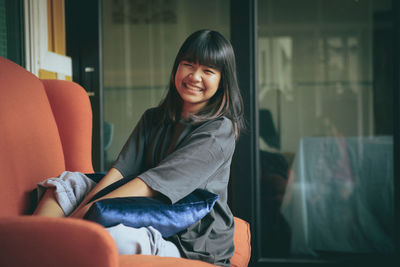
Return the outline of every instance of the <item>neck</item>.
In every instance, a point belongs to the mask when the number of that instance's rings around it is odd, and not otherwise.
[[[205,107],[207,103],[200,103],[198,104],[184,104],[182,109],[181,116],[183,118],[186,120],[187,119],[189,119],[190,115],[198,113],[201,109]]]

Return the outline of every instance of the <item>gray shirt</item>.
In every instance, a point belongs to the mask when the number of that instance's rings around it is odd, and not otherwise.
[[[231,161],[235,146],[235,140],[232,122],[227,117],[221,117],[197,124],[193,124],[182,121],[168,124],[160,124],[161,115],[159,108],[151,108],[144,113],[127,141],[113,167],[119,170],[123,176],[134,175],[141,178],[148,186],[164,195],[173,203],[178,201],[196,189],[205,189],[220,196],[210,213],[189,228],[169,238],[169,240],[175,243],[184,257],[206,261],[218,265],[229,266],[234,250],[233,238],[234,230],[234,223],[233,216],[227,204],[227,190],[229,178]]]

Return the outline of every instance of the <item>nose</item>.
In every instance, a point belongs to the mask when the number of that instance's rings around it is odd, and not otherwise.
[[[196,69],[192,71],[189,77],[190,77],[191,81],[196,82],[200,82],[201,80],[201,73],[199,69]]]

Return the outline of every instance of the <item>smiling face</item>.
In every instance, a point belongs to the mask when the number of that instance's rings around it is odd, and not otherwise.
[[[221,78],[221,72],[214,68],[183,60],[179,64],[175,76],[175,86],[180,96],[183,101],[182,116],[187,119],[188,113],[195,114],[202,109],[215,94],[217,92]]]

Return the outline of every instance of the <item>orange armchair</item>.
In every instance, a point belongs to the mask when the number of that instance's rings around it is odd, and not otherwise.
[[[91,222],[69,218],[51,218],[28,216],[33,210],[35,202],[31,192],[43,178],[57,176],[65,170],[89,173],[93,172],[91,157],[92,117],[90,101],[84,89],[74,82],[51,80],[41,80],[13,62],[0,57],[0,180],[1,184],[0,193],[0,266],[94,266],[98,267],[139,266],[214,266],[204,262],[193,260],[139,255],[119,256],[113,239],[101,226]],[[235,252],[231,261],[233,266],[247,266],[250,259],[250,233],[248,223],[235,217]]]

